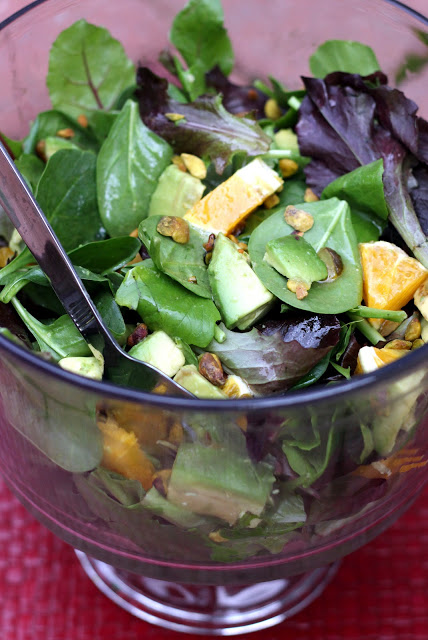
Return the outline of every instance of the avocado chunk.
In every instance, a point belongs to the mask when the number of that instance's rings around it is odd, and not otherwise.
[[[189,173],[182,171],[175,165],[172,164],[164,170],[159,179],[158,184],[151,198],[149,212],[148,216],[158,215],[167,216],[181,217],[201,199],[205,188],[200,179],[196,178]]]
[[[185,363],[185,357],[182,351],[172,339],[163,331],[159,330],[154,332],[130,349],[129,354],[136,359],[141,360],[156,367],[168,376],[173,377]]]
[[[142,505],[150,511],[160,517],[176,525],[185,529],[190,529],[206,525],[208,521],[206,517],[196,514],[191,511],[169,501],[160,494],[154,486],[147,493],[142,501]]]
[[[320,281],[325,280],[328,276],[328,271],[326,265],[317,254],[315,250],[302,236],[291,234],[271,241],[267,243],[264,258],[266,262],[282,275],[292,280],[302,281],[310,284],[315,281]]]
[[[208,399],[224,399],[228,397],[222,390],[211,383],[203,376],[199,372],[195,365],[190,364],[182,367],[174,377],[174,381],[181,385],[181,386],[195,395],[196,397]]]
[[[239,253],[235,244],[220,232],[216,239],[211,261],[208,268],[209,279],[215,303],[219,309],[225,324],[228,329],[238,328],[244,330],[251,326],[268,311],[276,298],[265,287],[251,267],[244,254]]]
[[[229,447],[221,446],[208,446],[198,443],[180,445],[173,466],[167,496],[170,502],[199,514],[218,517],[232,525],[247,511],[255,515],[261,514],[269,497],[274,479],[271,467],[265,463],[253,464],[247,454],[241,454]]]
[[[88,342],[88,346],[93,355],[91,356],[78,356],[61,358],[58,363],[63,369],[82,376],[97,380],[102,380],[104,371],[104,355]]]

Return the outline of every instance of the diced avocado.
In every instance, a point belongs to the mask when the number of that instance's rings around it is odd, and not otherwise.
[[[83,356],[81,357],[68,357],[61,359],[58,363],[60,367],[66,370],[79,375],[96,380],[102,380],[103,374],[103,364],[96,357],[88,356]]]
[[[136,359],[141,360],[156,367],[168,376],[173,377],[185,363],[185,357],[182,351],[172,339],[164,332],[160,330],[154,332],[130,349],[129,354]]]
[[[175,383],[176,382],[199,398],[212,399],[223,399],[227,398],[226,394],[221,391],[222,390],[212,384],[203,376],[199,372],[195,365],[189,364],[191,365],[182,366],[174,378]]]
[[[292,280],[304,281],[310,284],[315,281],[321,281],[327,278],[328,274],[327,268],[324,262],[320,259],[315,250],[302,236],[296,235],[288,235],[271,241],[267,243],[264,258],[266,262],[282,275]]]
[[[45,141],[44,154],[47,160],[58,151],[64,149],[80,149],[76,145],[69,140],[65,138],[56,137],[46,137]]]
[[[298,153],[299,151],[298,140],[297,136],[292,129],[282,129],[274,134],[274,140],[276,144],[279,149],[294,151]]]
[[[88,342],[88,346],[93,355],[94,356],[82,356],[61,358],[58,363],[61,368],[80,375],[97,380],[102,380],[104,369],[104,358],[101,352],[99,351]]]
[[[248,455],[240,455],[229,447],[223,446],[207,446],[197,443],[183,444],[179,447],[173,467],[167,495],[169,501],[196,513],[220,518],[232,525],[247,511],[255,515],[261,515],[269,496],[274,479],[271,467],[265,463],[253,464]]]
[[[181,217],[201,199],[205,188],[200,179],[196,178],[189,173],[181,171],[176,165],[171,164],[164,170],[159,179],[157,187],[151,198],[149,212],[149,216],[156,215]]]
[[[267,312],[274,302],[275,298],[266,288],[252,269],[244,255],[238,252],[236,245],[220,232],[216,240],[211,261],[208,268],[209,279],[215,303],[219,309],[225,324],[228,329],[238,328],[244,330],[252,325]]]
[[[162,496],[154,486],[147,493],[142,502],[143,506],[160,517],[182,528],[189,529],[202,526],[208,522],[204,516],[198,515],[180,505],[174,504]]]

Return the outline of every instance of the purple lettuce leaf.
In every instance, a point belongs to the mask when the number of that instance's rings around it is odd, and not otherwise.
[[[222,72],[218,65],[205,75],[206,82],[208,86],[213,88],[222,95],[224,107],[231,113],[235,114],[254,113],[256,118],[265,118],[264,107],[267,100],[267,96],[257,89],[250,85],[246,86],[237,85],[231,82],[227,76]]]
[[[219,96],[202,96],[193,102],[185,104],[175,101],[168,96],[168,82],[160,78],[146,68],[139,68],[137,75],[137,87],[136,94],[139,104],[141,117],[146,126],[172,145],[176,153],[186,152],[202,157],[209,157],[215,165],[217,172],[221,174],[233,155],[238,152],[244,152],[250,156],[256,156],[269,151],[271,141],[253,118],[234,116],[225,109]],[[169,113],[179,114],[185,117],[178,121],[172,121],[165,115]]]
[[[410,195],[423,232],[428,236],[428,167],[424,165],[420,164],[413,170],[413,174],[417,182],[417,186],[410,190]]]
[[[383,182],[390,220],[414,254],[424,265],[428,267],[428,242],[419,222],[407,187],[414,155],[422,159],[428,154],[428,124],[416,116],[417,106],[400,92],[386,86],[386,77],[380,72],[362,79],[359,75],[336,72],[323,79],[302,78],[308,93],[301,106],[297,131],[301,154],[312,157],[311,163],[305,168],[308,185],[319,195],[332,180],[358,167],[382,158],[384,162]]]
[[[256,393],[267,394],[285,391],[302,377],[338,343],[340,331],[340,324],[336,316],[291,312],[282,319],[268,321],[248,332],[240,333],[223,328],[228,338],[221,344],[213,340],[207,349],[218,356],[228,371],[243,377]]]

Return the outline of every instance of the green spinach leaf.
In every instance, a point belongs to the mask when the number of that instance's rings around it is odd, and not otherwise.
[[[170,34],[170,40],[180,53],[189,67],[185,70],[178,59],[174,59],[178,75],[191,100],[193,100],[206,91],[205,73],[218,65],[223,73],[227,75],[233,70],[234,56],[232,46],[226,30],[223,25],[224,15],[220,0],[190,0],[182,11],[178,13],[173,22]]]
[[[87,269],[95,273],[99,273],[103,275],[109,272],[113,272],[121,268],[134,259],[140,248],[141,244],[138,239],[130,236],[117,237],[85,244],[71,251],[69,256],[74,265],[78,265]]]
[[[9,152],[11,153],[14,160],[18,159],[22,153],[23,149],[23,145],[21,141],[16,141],[8,137],[3,133],[0,132],[0,140]]]
[[[37,190],[38,184],[45,168],[45,165],[43,161],[35,155],[23,153],[15,163],[17,168],[23,176],[33,192]]]
[[[65,129],[73,129],[74,135],[71,141],[83,150],[87,150],[98,151],[99,147],[98,141],[90,130],[79,125],[76,120],[59,111],[53,110],[39,113],[31,127],[29,134],[24,140],[23,145],[23,152],[27,154],[34,154],[36,151],[37,143],[49,137],[57,136],[58,132]]]
[[[73,356],[88,356],[92,355],[90,350],[86,342],[68,315],[62,316],[50,324],[45,324],[39,321],[26,310],[16,297],[10,300],[18,314],[29,330],[34,336],[41,350],[49,352],[53,357],[57,361],[63,358]]]
[[[188,243],[180,244],[174,241],[170,237],[162,236],[157,230],[157,225],[163,216],[150,216],[139,225],[139,236],[146,247],[156,267],[161,271],[165,273],[189,290],[202,297],[211,299],[212,295],[208,277],[207,266],[204,260],[204,250],[200,233],[189,225],[190,237]],[[197,282],[193,283],[189,280],[192,276],[196,277]]]
[[[328,40],[318,47],[318,48],[310,58],[309,63],[312,74],[318,78],[323,78],[332,72],[339,71],[367,76],[381,69],[374,52],[370,47],[359,42],[348,41],[344,40]]]
[[[287,289],[287,280],[263,260],[267,242],[290,234],[294,230],[285,222],[282,208],[255,229],[250,238],[249,251],[253,269],[266,287],[281,300],[291,306],[317,313],[335,314],[345,312],[362,301],[362,275],[357,240],[352,225],[349,206],[346,202],[333,198],[328,200],[295,205],[313,215],[315,221],[313,227],[305,233],[305,239],[318,251],[323,247],[329,247],[339,254],[343,263],[343,273],[335,280],[328,283],[317,282],[313,283],[307,297],[301,300],[297,299],[296,295]]]
[[[351,208],[353,225],[359,242],[368,242],[372,240],[377,240],[382,232],[389,214],[385,199],[383,181],[383,158],[362,166],[336,179],[327,186],[322,193],[322,200],[336,197],[347,201]]]
[[[138,311],[143,320],[151,330],[162,329],[172,336],[180,338],[186,343],[204,348],[213,340],[215,324],[220,319],[220,315],[212,300],[202,298],[192,293],[164,274],[158,271],[151,260],[145,260],[142,264],[135,267],[127,273],[116,295],[116,301],[120,306],[124,306]]]
[[[148,214],[151,197],[156,188],[158,179],[172,158],[172,149],[167,143],[146,127],[140,118],[137,103],[128,100],[111,129],[107,138],[101,148],[97,162],[97,180],[99,209],[105,228],[112,237],[129,234]]]
[[[60,33],[51,48],[47,81],[50,98],[54,108],[74,118],[82,114],[89,115],[98,109],[111,110],[123,91],[135,81],[135,72],[133,63],[127,56],[121,44],[104,28],[93,25],[82,19]]]
[[[97,295],[93,296],[94,302],[105,323],[111,332],[118,341],[121,341],[127,330],[122,314],[118,305],[115,301],[110,291],[106,290],[104,291],[100,291]]]
[[[57,152],[51,157],[41,178],[37,189],[36,198],[64,248],[68,252],[81,244],[102,238],[104,232],[98,210],[97,204],[96,181],[96,157],[92,152],[75,150],[62,150]]]

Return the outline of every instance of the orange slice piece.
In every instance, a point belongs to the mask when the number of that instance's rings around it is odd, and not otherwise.
[[[401,249],[394,244],[383,241],[364,243],[359,244],[363,275],[363,299],[367,306],[381,309],[400,310],[412,299],[417,289],[428,278],[428,270],[417,260],[409,256]]]
[[[118,426],[114,419],[108,418],[104,421],[98,421],[98,426],[103,434],[103,453],[102,466],[110,470],[118,473],[130,479],[134,479],[140,481],[144,489],[148,490],[152,485],[152,480],[155,470],[152,463],[139,446],[137,438],[133,432],[129,432]]]
[[[370,373],[378,369],[383,366],[395,361],[409,352],[403,349],[381,349],[371,346],[366,346],[361,348],[358,355],[357,364],[354,374]]]

